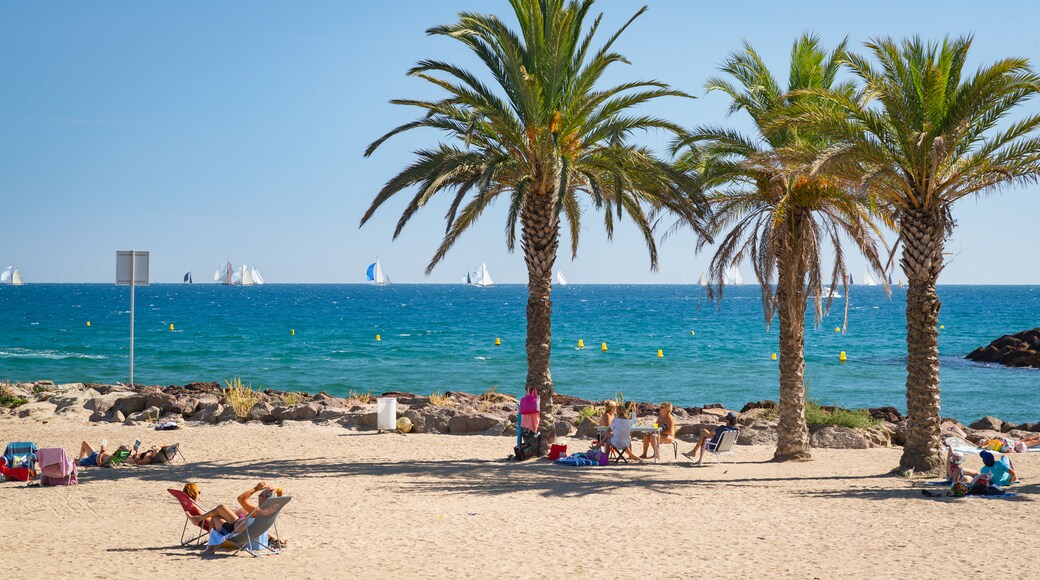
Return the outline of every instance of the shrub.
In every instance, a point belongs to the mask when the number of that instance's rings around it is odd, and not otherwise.
[[[814,401],[808,401],[805,406],[806,421],[808,425],[830,425],[854,428],[868,428],[876,425],[880,422],[875,419],[864,409],[852,410],[836,407],[831,410],[824,409],[820,404]]]
[[[347,399],[351,399],[358,400],[362,404],[369,404],[373,402],[373,398],[370,391],[363,393],[353,389],[351,389],[346,396]]]
[[[13,408],[29,403],[27,399],[19,397],[10,393],[7,388],[10,383],[8,382],[0,386],[0,407]]]
[[[596,423],[599,418],[603,416],[605,409],[601,407],[586,406],[579,411],[575,424],[580,425],[586,417]]]
[[[288,392],[283,394],[283,399],[285,406],[293,406],[303,402],[307,400],[307,396],[301,393],[293,392]]]
[[[244,387],[240,379],[236,377],[230,380],[225,380],[227,388],[222,390],[223,395],[228,404],[234,411],[237,417],[244,419],[248,418],[250,411],[254,405],[262,400],[263,396],[259,389],[254,390],[251,385]]]
[[[452,397],[446,396],[440,391],[435,391],[430,394],[430,403],[438,407],[451,407],[455,405],[455,401]]]

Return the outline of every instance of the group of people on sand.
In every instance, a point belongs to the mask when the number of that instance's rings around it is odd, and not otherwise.
[[[283,497],[283,489],[272,486],[264,481],[260,481],[237,496],[236,501],[237,506],[234,510],[223,503],[208,511],[199,515],[189,517],[192,523],[200,527],[209,527],[210,533],[205,553],[210,554],[230,536],[243,532],[252,522],[251,514],[255,514],[268,498],[275,496]],[[287,541],[279,537],[272,531],[268,531],[266,545],[274,549],[281,549],[287,547]],[[201,489],[197,483],[190,482],[183,487],[183,493],[197,503],[201,494]]]
[[[983,450],[979,452],[983,467],[977,471],[971,470],[964,467],[965,455],[961,452],[956,451],[949,447],[946,458],[946,478],[948,483],[952,484],[955,488],[960,485],[964,486],[964,491],[958,494],[994,495],[1004,493],[1002,489],[1019,480],[1009,455],[1002,455],[999,459],[990,450]]]
[[[648,433],[643,436],[642,455],[636,456],[631,446],[616,440],[612,425],[613,421],[618,418],[632,420],[636,417],[637,405],[629,400],[619,411],[617,401],[607,400],[604,405],[604,412],[599,421],[599,425],[607,428],[591,446],[609,453],[611,445],[635,461],[657,458],[660,452],[659,444],[674,443],[676,434],[676,423],[672,411],[674,406],[669,402],[661,402],[659,414],[655,421],[655,426],[660,429],[659,437]],[[717,443],[726,431],[736,431],[737,413],[731,412],[725,416],[725,423],[714,430],[702,429],[695,445],[690,451],[683,453],[684,457],[692,460],[696,457],[696,465],[702,464],[704,451]],[[652,446],[654,455],[649,457],[647,453]]]
[[[110,451],[107,445],[107,441],[103,441],[97,450],[88,441],[82,441],[77,463],[81,467],[114,467],[122,464],[141,465],[162,464],[172,462],[179,452],[179,443],[165,446],[154,446],[143,452],[139,451],[140,442],[138,439],[132,447],[127,445],[119,445],[115,451]]]

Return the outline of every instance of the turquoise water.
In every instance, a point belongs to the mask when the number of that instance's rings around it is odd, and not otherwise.
[[[526,288],[517,284],[480,289],[458,285],[271,285],[247,287],[166,284],[136,288],[135,383],[174,384],[241,378],[245,383],[268,388],[331,392],[400,390],[421,393],[450,390],[521,392],[526,372],[524,350]],[[759,291],[755,286],[728,287],[720,309],[697,286],[571,285],[553,290],[554,310],[552,372],[558,392],[599,400],[621,390],[628,399],[672,402],[685,406],[720,403],[737,408],[747,401],[777,398],[777,327],[764,328]],[[114,383],[128,380],[129,288],[102,284],[35,284],[18,287],[0,286],[0,380]],[[1004,334],[1037,326],[1040,286],[943,286],[940,341],[943,415],[971,421],[987,413],[1016,422],[1040,420],[1040,371],[980,365],[962,359],[967,352]],[[810,397],[828,405],[905,407],[905,354],[904,291],[895,288],[890,299],[877,287],[852,287],[848,334],[835,333],[845,304],[841,299],[818,329],[807,323],[806,360]],[[839,351],[848,353],[847,363],[838,362]],[[580,338],[589,348],[576,349]]]

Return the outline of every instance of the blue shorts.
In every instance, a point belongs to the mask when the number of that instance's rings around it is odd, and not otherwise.
[[[94,467],[98,466],[98,460],[99,452],[93,452],[93,453],[79,460],[79,465],[83,467]]]

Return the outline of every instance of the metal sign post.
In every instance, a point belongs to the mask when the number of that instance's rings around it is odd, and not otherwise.
[[[133,387],[134,335],[134,317],[135,313],[134,300],[134,286],[139,285],[149,285],[149,252],[143,251],[129,250],[131,251],[117,251],[116,280],[116,285],[130,285],[130,340],[129,363],[129,386]]]

